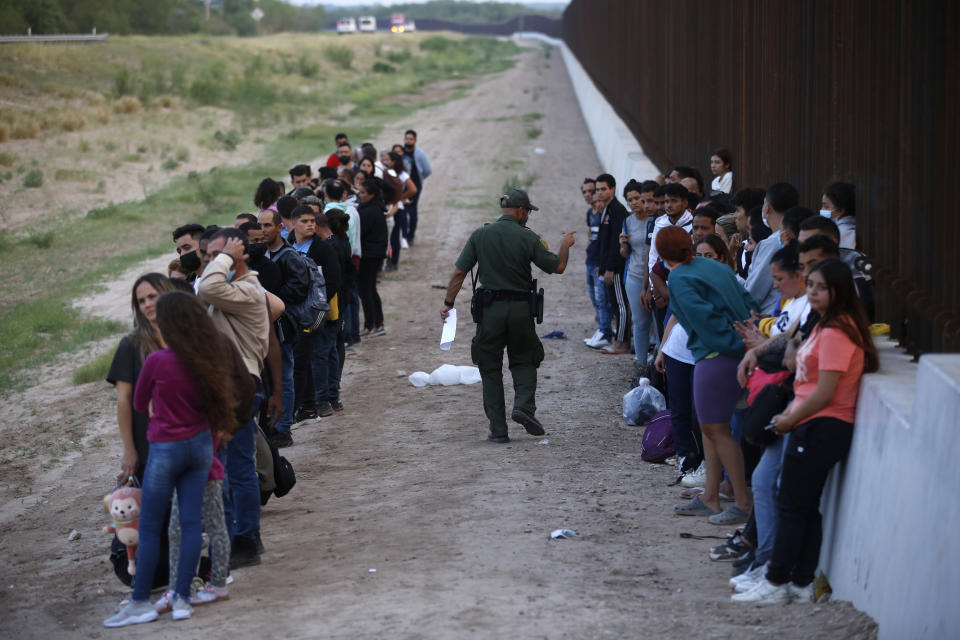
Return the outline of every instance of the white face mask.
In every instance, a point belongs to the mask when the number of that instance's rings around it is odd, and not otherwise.
[[[819,212],[821,216],[830,219],[832,218],[832,213],[834,213],[830,210],[822,209]]]
[[[762,214],[762,221],[765,226],[769,229],[771,229],[771,227],[765,214]]]

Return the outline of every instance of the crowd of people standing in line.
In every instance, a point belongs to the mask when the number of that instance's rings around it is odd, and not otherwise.
[[[152,273],[139,277],[132,287],[133,331],[121,340],[106,378],[118,388],[117,418],[123,450],[119,483],[134,478],[143,487],[135,576],[127,576],[116,561],[118,575],[133,583],[131,600],[103,623],[109,628],[148,622],[169,611],[178,620],[191,617],[194,606],[228,598],[229,570],[259,564],[264,548],[260,532],[261,489],[258,474],[258,437],[277,448],[293,446],[291,428],[294,423],[328,417],[344,410],[339,385],[348,348],[386,333],[382,301],[377,290],[378,277],[399,268],[401,251],[414,245],[420,195],[432,169],[414,130],[407,130],[403,142],[379,153],[370,142],[354,150],[345,134],[336,134],[336,147],[316,176],[306,163],[290,168],[291,189],[268,177],[259,182],[253,200],[258,212],[238,214],[232,227],[181,224],[172,234],[178,257],[170,262],[167,275]],[[203,532],[209,539],[209,568],[199,569]],[[311,323],[303,323],[304,307],[325,308]],[[151,605],[150,590],[165,583],[169,588]],[[193,583],[199,571],[205,582],[198,589]],[[114,540],[114,554],[125,547]]]
[[[862,374],[878,370],[878,355],[872,341],[873,287],[856,246],[855,187],[839,181],[824,189],[818,215],[800,204],[798,189],[786,182],[734,191],[732,154],[720,148],[709,157],[714,179],[708,191],[698,169],[681,165],[654,180],[630,180],[621,190],[626,206],[616,198],[617,180],[607,173],[582,182],[590,242],[586,252],[587,292],[596,315],[597,329],[584,343],[603,355],[635,354],[636,378],[650,377],[667,397],[683,499],[672,508],[675,515],[700,517],[721,526],[746,525],[710,552],[711,560],[733,562],[733,601],[769,604],[811,600],[822,535],[819,500],[830,469],[847,455],[851,442],[858,390]]]

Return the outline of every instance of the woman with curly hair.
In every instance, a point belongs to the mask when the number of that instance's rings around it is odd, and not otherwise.
[[[275,209],[277,200],[284,195],[284,184],[269,178],[264,178],[259,184],[253,198],[254,205],[257,206],[260,212],[272,207]]]
[[[212,424],[228,431],[237,423],[235,412],[238,401],[233,377],[223,374],[223,365],[234,361],[233,346],[215,326],[200,301],[188,293],[175,290],[156,299],[157,325],[166,347],[153,352],[145,360],[133,396],[133,409],[150,415],[147,436],[150,443],[150,454],[144,477],[139,529],[138,568],[130,601],[120,612],[104,621],[106,627],[118,627],[152,621],[159,615],[149,602],[149,594],[159,557],[161,531],[167,504],[176,488],[182,539],[175,590],[172,602],[174,620],[190,618],[190,586],[201,551],[201,516],[204,492],[213,457]]]

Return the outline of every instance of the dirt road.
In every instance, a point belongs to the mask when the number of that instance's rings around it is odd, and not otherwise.
[[[89,435],[103,444],[69,456],[39,478],[32,496],[0,508],[0,637],[91,638],[105,637],[250,638],[747,638],[876,637],[871,619],[843,603],[766,609],[729,603],[728,565],[709,562],[706,550],[718,541],[681,539],[680,532],[723,536],[724,531],[699,519],[673,517],[670,507],[678,498],[669,468],[640,461],[640,430],[624,426],[618,410],[632,370],[628,357],[605,356],[585,348],[580,339],[593,333],[584,284],[581,179],[601,172],[560,57],[525,53],[515,69],[481,80],[468,98],[420,111],[378,142],[393,143],[407,126],[415,127],[436,171],[425,186],[417,245],[403,255],[399,272],[384,279],[381,289],[388,333],[348,351],[341,415],[295,427],[295,446],[283,451],[296,468],[299,483],[288,497],[271,500],[261,516],[265,552],[261,566],[236,570],[229,601],[198,609],[190,621],[175,623],[167,616],[152,624],[111,633],[100,625],[128,592],[114,577],[106,556],[110,537],[98,532],[107,519],[99,503],[119,465],[112,390],[103,382],[72,389],[65,380],[52,379],[33,407],[6,408],[5,421],[20,414],[25,429],[42,419],[57,429],[58,419],[86,411]],[[515,427],[510,445],[488,445],[478,386],[413,388],[405,376],[446,363],[469,364],[469,292],[457,298],[461,318],[457,342],[449,353],[438,350],[442,286],[470,229],[499,215],[495,205],[505,178],[537,176],[529,190],[539,208],[529,224],[556,249],[564,230],[581,230],[567,274],[540,277],[549,301],[540,334],[562,329],[570,339],[545,341],[546,361],[540,370],[539,415],[549,432],[536,439]],[[564,526],[581,533],[572,540],[549,541],[548,532]],[[68,543],[67,533],[75,527],[83,537]],[[531,122],[544,132],[534,138]]]

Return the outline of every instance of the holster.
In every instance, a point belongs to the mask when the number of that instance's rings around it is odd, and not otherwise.
[[[536,319],[536,323],[540,325],[543,321],[544,303],[544,292],[543,288],[537,289],[537,280],[533,279],[529,295],[530,316]]]
[[[486,289],[474,289],[471,301],[471,315],[474,323],[478,324],[482,321],[483,313],[483,309],[489,306],[494,301],[494,292]]]

